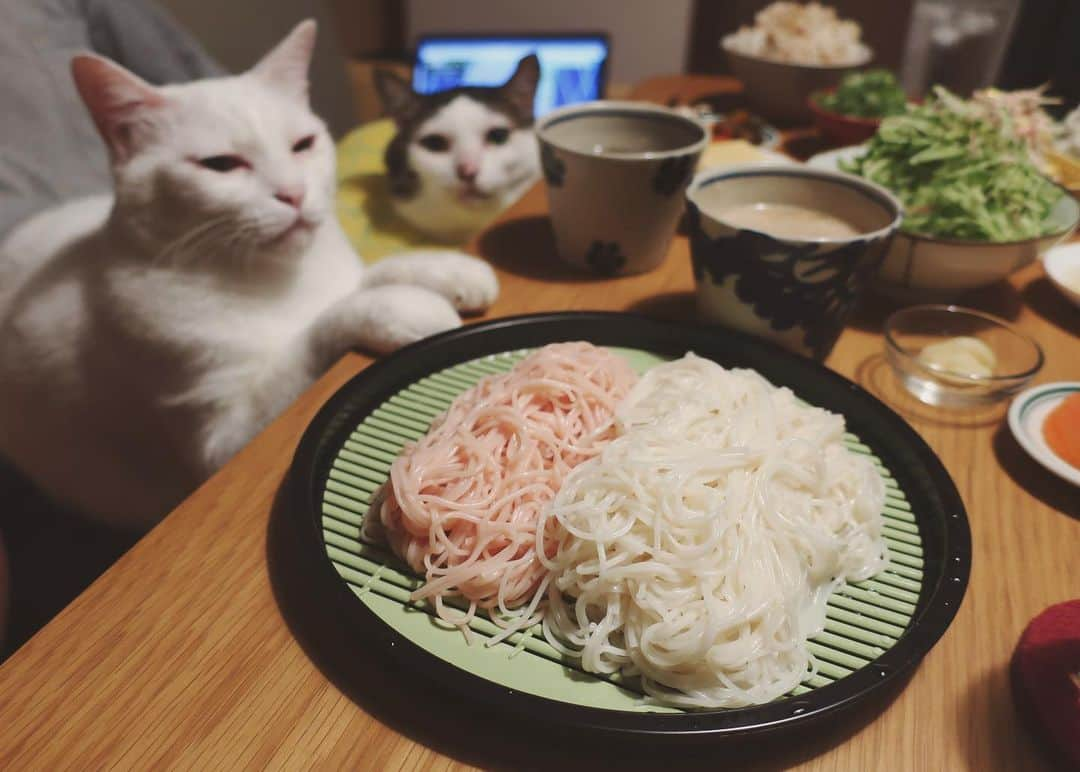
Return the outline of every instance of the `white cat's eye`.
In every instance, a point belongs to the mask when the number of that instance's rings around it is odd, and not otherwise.
[[[198,159],[197,163],[203,167],[221,173],[226,173],[236,169],[250,166],[246,160],[240,156],[236,155],[225,154]]]
[[[510,130],[505,127],[496,127],[488,130],[485,136],[485,140],[488,144],[499,145],[505,144],[508,140],[510,136]]]
[[[421,146],[430,151],[439,153],[448,151],[450,147],[450,140],[443,134],[432,133],[420,137],[418,141]]]
[[[306,151],[312,148],[315,141],[315,135],[308,135],[302,138],[292,145],[292,153],[298,153]]]

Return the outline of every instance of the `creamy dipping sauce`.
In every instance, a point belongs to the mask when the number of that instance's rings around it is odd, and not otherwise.
[[[970,336],[958,336],[927,345],[919,352],[918,361],[936,371],[971,377],[992,377],[996,367],[996,357],[990,346],[980,339]]]
[[[1062,271],[1061,280],[1064,285],[1073,291],[1080,293],[1080,266],[1068,266]]]
[[[858,236],[861,232],[849,222],[822,211],[797,205],[774,203],[756,203],[736,206],[720,213],[719,219],[732,226],[766,233],[781,238],[804,239],[846,239]]]

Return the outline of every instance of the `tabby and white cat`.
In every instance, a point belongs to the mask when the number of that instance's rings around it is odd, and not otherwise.
[[[481,230],[539,179],[540,170],[537,140],[533,128],[533,105],[540,73],[538,57],[530,55],[522,59],[510,79],[500,87],[460,87],[432,94],[417,94],[408,83],[389,71],[376,70],[375,83],[386,111],[394,120],[398,129],[385,154],[390,191],[397,213],[415,229],[438,242],[460,243]]]
[[[430,252],[393,257],[367,269],[349,246],[334,216],[334,147],[323,123],[309,109],[307,72],[315,36],[314,22],[303,22],[251,70],[241,75],[157,88],[105,59],[83,54],[71,63],[76,85],[110,151],[116,195],[77,200],[38,215],[18,226],[0,247],[0,452],[48,493],[91,516],[114,523],[146,526],[158,520],[249,440],[343,353],[356,346],[381,353],[460,324],[457,311],[482,310],[494,301],[499,286],[488,264],[460,253]]]

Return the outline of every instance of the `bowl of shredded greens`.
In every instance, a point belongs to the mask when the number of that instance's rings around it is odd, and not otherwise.
[[[1007,119],[938,86],[922,104],[909,104],[903,114],[885,118],[874,136],[855,152],[842,153],[833,163],[841,169],[882,185],[896,195],[905,207],[904,221],[878,274],[883,286],[906,291],[897,293],[919,296],[951,294],[992,283],[1033,262],[1039,254],[1073,233],[1080,218],[1080,204],[1063,189],[1044,176],[1032,161],[1027,148]]]
[[[818,129],[827,140],[838,145],[856,144],[865,141],[876,132],[883,118],[904,113],[906,108],[907,96],[893,73],[882,68],[848,73],[836,88],[817,92],[810,96],[808,103]]]

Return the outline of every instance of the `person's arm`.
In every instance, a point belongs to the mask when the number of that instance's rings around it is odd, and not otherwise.
[[[88,0],[85,5],[88,29],[93,50],[117,62],[154,85],[183,82],[226,74],[224,70],[203,48],[195,38],[163,9],[153,3],[140,0]]]

